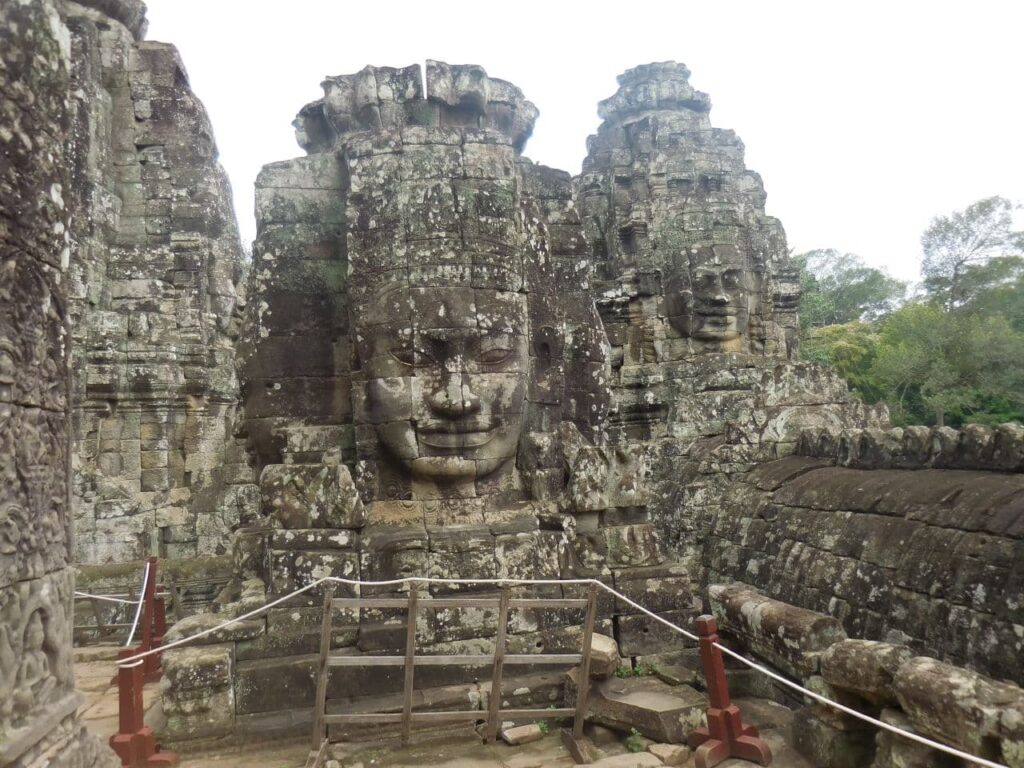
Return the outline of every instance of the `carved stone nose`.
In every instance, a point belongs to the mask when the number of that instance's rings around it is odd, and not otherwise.
[[[474,414],[480,410],[480,399],[470,390],[463,374],[449,374],[445,379],[441,386],[430,395],[429,402],[431,408],[437,412],[449,417],[461,417]]]

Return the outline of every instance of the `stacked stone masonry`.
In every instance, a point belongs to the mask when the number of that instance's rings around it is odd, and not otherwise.
[[[993,428],[972,425],[961,432],[944,428],[831,432],[814,430],[800,435],[800,455],[760,465],[747,476],[720,511],[709,516],[704,564],[709,581],[736,579],[782,600],[838,617],[851,636],[905,643],[918,652],[1022,684],[1024,680],[1024,476],[1021,472],[1021,428],[1016,424]]]
[[[293,125],[305,156],[265,165],[256,185],[257,240],[245,287],[238,231],[208,118],[172,45],[144,41],[145,8],[138,0],[32,1],[0,4],[0,248],[0,589],[0,749],[18,765],[93,765],[106,759],[75,719],[69,654],[73,583],[69,563],[123,563],[152,554],[174,559],[231,554],[233,577],[210,612],[180,621],[169,638],[185,637],[327,575],[376,580],[415,575],[471,579],[595,577],[684,627],[710,605],[733,640],[782,672],[876,715],[1012,765],[1021,766],[1020,688],[1024,675],[1024,427],[891,430],[886,411],[854,400],[834,370],[798,361],[798,280],[759,175],[745,167],[740,138],[710,124],[710,97],[690,86],[688,68],[670,61],[633,68],[605,102],[579,178],[530,162],[522,153],[539,112],[516,87],[471,64],[373,68],[325,79],[322,98],[302,107]],[[165,738],[195,744],[305,733],[311,713],[323,594],[316,592],[165,655]],[[815,707],[801,748],[821,766],[932,766],[914,747]],[[597,629],[622,663],[691,663],[675,635],[627,606],[602,596]],[[489,652],[496,642],[495,610],[439,611],[426,605],[417,622],[417,645],[424,653]],[[339,612],[331,639],[336,652],[353,655],[401,652],[406,634],[402,611]],[[510,617],[509,652],[569,652],[580,642],[580,614],[520,610]],[[417,670],[417,707],[486,708],[490,690],[475,667]],[[402,670],[369,665],[332,678],[332,707],[395,708]],[[545,706],[573,695],[574,678],[527,666],[510,679],[502,699]],[[704,698],[691,688],[649,732],[678,740],[698,722]],[[621,728],[633,714],[619,682],[602,666],[596,709]],[[422,601],[452,592],[495,595],[491,588],[433,585]],[[530,594],[577,596],[578,588],[551,586]],[[664,698],[667,682],[649,680],[647,695]]]
[[[886,723],[1013,768],[1024,765],[1024,689],[926,656],[916,656],[908,645],[847,638],[837,619],[772,599],[742,585],[712,585],[709,591],[710,603],[725,638],[781,670],[816,693]],[[926,766],[959,765],[958,761],[921,744],[876,727],[821,703],[809,702],[792,734],[799,750],[821,768]]]
[[[70,466],[67,281],[70,255],[69,220],[73,198],[65,145],[72,119],[69,92],[72,58],[69,34],[53,2],[0,3],[0,763],[21,768],[110,766],[113,756],[84,730],[76,715],[80,697],[75,691],[71,660],[74,573],[71,567],[72,520],[69,475]]]
[[[122,562],[157,555],[174,558],[224,552],[241,504],[252,498],[252,476],[244,454],[231,440],[237,394],[234,355],[241,272],[241,249],[226,176],[218,165],[212,131],[204,109],[189,88],[186,72],[174,46],[140,40],[144,28],[143,5],[132,2],[65,2],[63,12],[71,43],[71,107],[68,137],[70,229],[70,265],[66,286],[71,333],[75,447],[73,452],[77,560],[88,563]]]
[[[780,607],[768,597],[741,594],[738,601],[776,629],[748,648],[800,680],[817,676],[821,653],[850,633],[1019,679],[1021,605],[1014,603],[1016,540],[1004,530],[951,547],[944,565],[931,564],[934,542],[957,516],[936,524],[945,496],[929,496],[912,511],[858,505],[864,483],[851,478],[821,514],[798,493],[826,495],[832,474],[854,466],[901,466],[886,412],[855,401],[833,370],[797,361],[796,285],[779,223],[765,215],[761,179],[744,167],[739,139],[708,124],[709,99],[689,86],[686,67],[665,63],[632,69],[601,108],[603,121],[579,178],[532,164],[520,154],[537,112],[516,88],[474,67],[428,62],[425,95],[419,69],[373,68],[324,80],[324,97],[302,108],[294,125],[307,156],[266,166],[257,183],[258,238],[239,353],[243,414],[240,427],[259,477],[259,505],[248,508],[234,537],[235,581],[220,597],[221,615],[238,614],[327,574],[377,581],[411,575],[469,578],[599,578],[682,626],[721,595],[708,586],[722,579],[748,582],[801,607]],[[208,638],[205,647],[169,654],[164,697],[170,739],[219,741],[301,731],[310,717],[320,610],[317,592]],[[1014,492],[1018,436],[1005,427],[951,436],[941,430],[923,458],[946,484],[976,483],[957,503],[987,515]],[[493,612],[458,613],[425,609],[417,622],[417,646],[423,653],[487,652],[496,637]],[[627,660],[680,661],[678,637],[612,600],[602,600],[599,625]],[[331,643],[338,652],[355,655],[402,651],[405,629],[401,611],[338,615]],[[359,711],[396,706],[402,682],[397,670],[372,666],[332,678],[332,706]],[[509,641],[514,652],[570,650],[579,641],[578,617],[549,621],[523,611],[512,618]],[[481,706],[476,669],[416,674],[425,705]],[[527,668],[521,689],[541,701],[560,694],[561,684]],[[928,557],[905,558],[896,523],[922,527],[909,541]],[[178,624],[172,636],[181,638],[219,621],[208,614]],[[968,455],[974,469],[1003,470],[999,477],[961,477]],[[480,589],[431,585],[431,595]],[[827,471],[797,489],[802,471]],[[819,455],[843,444],[842,459]],[[618,707],[610,682],[606,710]]]

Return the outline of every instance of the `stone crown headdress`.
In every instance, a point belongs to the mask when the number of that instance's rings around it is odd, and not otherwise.
[[[532,131],[538,112],[536,106],[525,99],[520,89],[506,81],[489,77],[483,68],[475,65],[453,65],[428,59],[426,63],[425,93],[419,64],[401,68],[368,66],[354,74],[329,77],[322,83],[325,96],[304,106],[294,121],[298,144],[310,154],[331,151],[344,139],[355,133],[400,130],[413,126],[432,128],[471,128],[493,130],[507,137],[517,152],[521,151]]]

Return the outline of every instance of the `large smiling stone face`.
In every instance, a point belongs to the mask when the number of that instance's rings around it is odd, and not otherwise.
[[[360,329],[368,417],[374,423],[382,449],[415,475],[439,482],[476,479],[491,474],[514,459],[522,429],[529,363],[526,296],[515,292],[459,287],[400,288],[389,290],[380,299],[379,307],[392,309],[381,314],[383,322]]]

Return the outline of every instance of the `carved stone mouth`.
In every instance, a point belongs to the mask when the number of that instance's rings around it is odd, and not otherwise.
[[[419,439],[423,444],[432,448],[447,450],[457,450],[471,448],[478,448],[490,442],[494,438],[493,429],[483,430],[475,430],[443,431],[427,431],[420,434]]]
[[[484,432],[489,432],[501,425],[499,420],[488,418],[467,418],[451,420],[435,419],[419,421],[415,423],[418,434],[462,434]]]

